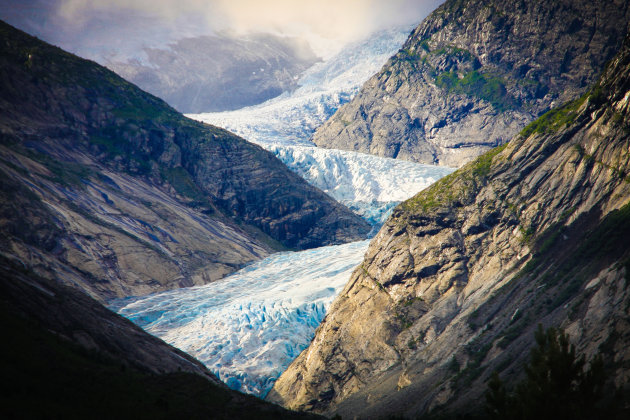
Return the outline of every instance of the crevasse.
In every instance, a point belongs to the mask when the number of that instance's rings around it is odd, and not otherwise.
[[[348,280],[351,273],[362,260],[369,241],[362,241],[299,252],[278,253],[251,265],[219,281],[204,286],[173,290],[140,298],[128,298],[111,302],[110,307],[158,337],[199,359],[232,388],[263,397],[294,358],[307,347],[329,306]],[[383,32],[348,48],[337,56],[310,69],[300,81],[301,88],[260,105],[230,112],[191,115],[191,117],[229,129],[271,151],[291,169],[369,221],[377,229],[393,207],[452,171],[448,168],[424,165],[352,152],[317,148],[308,140],[316,128],[354,95],[365,80],[379,69],[404,41],[410,27]]]

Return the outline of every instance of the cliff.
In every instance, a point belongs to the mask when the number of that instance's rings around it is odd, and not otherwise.
[[[312,140],[320,147],[344,149],[426,163],[458,167],[493,147],[503,144],[520,131],[525,125],[551,108],[578,97],[592,85],[606,62],[617,52],[626,33],[630,12],[628,1],[581,1],[531,0],[484,1],[448,0],[423,21],[411,34],[399,52],[388,61],[381,71],[368,80],[354,99],[344,106],[315,133]]]
[[[212,281],[278,249],[294,248],[301,249],[364,238],[370,229],[367,223],[296,175],[270,153],[226,131],[187,119],[157,98],[146,93],[97,64],[71,55],[1,22],[0,65],[0,222],[2,253],[17,256],[38,273],[77,286],[98,299],[142,294]]]
[[[481,408],[487,380],[494,369],[510,384],[519,379],[537,325],[564,327],[579,352],[589,358],[598,352],[603,355],[609,376],[617,386],[628,386],[630,293],[627,285],[630,278],[630,41],[628,37],[621,51],[607,67],[597,84],[581,97],[543,115],[505,145],[487,153],[398,206],[371,243],[361,266],[357,268],[316,332],[314,340],[278,380],[268,399],[292,408],[368,418],[391,415],[415,416],[428,413],[465,414]]]

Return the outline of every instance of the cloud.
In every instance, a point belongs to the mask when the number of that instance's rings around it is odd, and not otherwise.
[[[305,38],[321,55],[366,35],[376,30],[393,26],[418,23],[444,0],[390,0],[386,2],[381,0],[213,0],[209,1],[197,0],[60,0],[57,13],[67,24],[83,30],[89,29],[95,19],[102,21],[133,17],[160,21],[161,26],[176,32],[188,31],[191,35],[228,30],[238,32],[269,32]]]

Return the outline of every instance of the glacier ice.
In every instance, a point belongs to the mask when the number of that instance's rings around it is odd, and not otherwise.
[[[187,352],[201,361],[231,388],[264,397],[279,376],[299,353],[307,347],[331,302],[344,286],[353,270],[360,262],[368,245],[368,240],[298,252],[282,252],[250,265],[223,280],[202,286],[174,290],[138,298],[128,298],[112,301],[109,306],[150,333]]]
[[[358,91],[363,82],[379,70],[386,61],[403,43],[411,28],[405,27],[382,31],[345,49],[338,55],[307,70],[299,82],[300,88],[259,105],[228,112],[193,114],[189,117],[225,128],[271,151],[291,169],[311,183],[345,205],[375,226],[382,224],[395,204],[410,197],[454,169],[418,164],[353,152],[318,148],[309,140],[315,129],[333,114],[339,106],[351,99]]]
[[[320,148],[312,146],[293,146],[273,145],[268,148],[284,163],[291,169],[313,185],[319,188],[363,217],[375,226],[380,226],[384,221],[395,204],[412,196],[454,170],[455,169],[415,163],[354,152]]]
[[[342,105],[350,100],[358,91],[363,83],[380,69],[405,41],[412,27],[405,26],[381,31],[346,47],[337,55],[313,66],[304,73],[298,82],[299,88],[292,92],[286,92],[275,98],[258,105],[244,108],[234,111],[194,114],[186,115],[192,118],[225,128],[252,142],[265,146],[269,144],[292,145],[296,144],[313,145],[309,140],[314,131]]]
[[[369,241],[348,244],[298,252],[277,253],[219,281],[203,286],[175,290],[138,298],[121,299],[110,303],[110,307],[150,332],[199,359],[232,388],[260,396],[266,395],[277,378],[309,343],[332,301],[348,280],[352,271],[362,260]],[[353,152],[316,148],[309,140],[314,130],[357,92],[361,84],[377,71],[405,40],[410,28],[383,32],[310,69],[302,78],[298,89],[260,105],[229,112],[189,115],[193,118],[229,129],[271,151],[291,169],[368,220],[377,228],[397,203],[410,197],[454,169],[425,165]]]

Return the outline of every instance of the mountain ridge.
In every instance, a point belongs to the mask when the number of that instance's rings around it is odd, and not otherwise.
[[[2,198],[2,252],[16,255],[45,275],[58,277],[68,284],[77,284],[94,297],[106,299],[210,282],[278,249],[305,248],[363,238],[370,229],[366,222],[297,176],[270,153],[226,131],[185,118],[161,100],[138,89],[109,70],[44,43],[3,23],[0,28],[3,37],[0,73],[0,126],[3,180],[6,193]],[[94,280],[86,285],[84,273],[89,273]]]
[[[486,1],[473,4],[459,0],[449,0],[441,5],[414,30],[399,52],[391,58],[381,71],[371,78],[352,101],[344,106],[314,134],[312,141],[322,147],[351,150],[426,163],[458,167],[490,148],[504,143],[532,120],[550,108],[580,96],[595,80],[607,60],[611,59],[622,43],[630,16],[628,2],[509,1],[503,2]]]
[[[505,145],[487,153],[398,206],[371,243],[363,260],[317,330],[314,340],[278,380],[267,399],[289,407],[334,415],[366,417],[397,415],[482,415],[481,398],[491,371],[497,369],[508,384],[517,382],[537,324],[561,326],[568,332],[578,351],[589,358],[599,352],[605,357],[609,378],[628,395],[628,314],[630,298],[627,287],[630,256],[628,244],[630,205],[630,156],[628,152],[630,80],[630,37],[626,37],[622,50],[606,68],[598,83],[580,98],[541,116]]]

